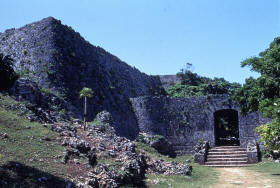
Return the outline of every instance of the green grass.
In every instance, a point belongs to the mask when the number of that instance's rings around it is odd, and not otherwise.
[[[26,181],[14,174],[13,175],[14,171],[10,171],[3,168],[11,162],[14,162],[22,165],[22,168],[28,169],[31,171],[43,174],[49,174],[49,175],[62,178],[67,171],[66,166],[62,164],[57,156],[63,154],[64,148],[55,140],[59,135],[48,128],[43,127],[42,124],[35,122],[31,122],[26,119],[22,116],[20,116],[20,111],[18,107],[13,111],[9,110],[9,106],[14,105],[17,107],[23,104],[19,102],[15,101],[11,98],[7,96],[0,95],[0,164],[0,175],[5,174],[6,177],[12,179],[12,181]],[[51,141],[43,141],[41,138],[44,136],[50,137]],[[4,138],[4,134],[8,134],[8,138]],[[26,127],[28,126],[32,127],[29,129]],[[32,184],[27,184],[31,186],[32,188]],[[14,177],[15,179],[11,178]]]
[[[145,144],[138,142],[136,144],[137,148],[135,149],[139,152],[140,151],[145,151],[149,156],[163,159],[167,161],[175,161],[180,163],[187,164],[191,165],[193,167],[193,171],[191,176],[180,176],[178,175],[174,176],[170,176],[151,174],[147,174],[146,177],[145,183],[147,187],[157,188],[172,187],[181,188],[179,187],[198,188],[203,188],[208,187],[212,185],[217,182],[218,178],[218,173],[215,169],[203,166],[196,163],[194,163],[192,155],[187,155],[179,156],[175,158],[171,158],[160,154],[153,148]],[[185,162],[190,159],[190,163]]]
[[[263,174],[264,176],[272,178],[278,181],[280,185],[280,163],[276,163],[273,161],[268,160],[267,158],[263,158],[262,161],[263,162],[257,163],[258,164],[246,168],[246,169],[258,172]]]
[[[0,133],[4,134],[5,132],[8,136],[8,138],[1,138],[0,147],[1,152],[0,157],[0,164],[3,164],[9,161],[18,161],[28,165],[35,166],[40,164],[40,169],[47,169],[51,168],[49,162],[52,163],[55,156],[63,153],[63,147],[56,143],[55,140],[57,136],[54,132],[42,126],[41,124],[37,123],[30,122],[22,117],[16,116],[13,112],[9,112],[0,108]],[[44,136],[49,137],[53,141],[43,141],[40,139]],[[45,161],[42,163],[37,163],[40,159]],[[27,125],[31,127],[31,129],[26,129]]]

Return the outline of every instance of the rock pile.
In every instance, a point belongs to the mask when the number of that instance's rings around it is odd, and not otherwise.
[[[152,135],[147,133],[141,132],[140,132],[137,138],[137,141],[147,144],[154,148],[160,153],[164,155],[169,155],[171,157],[175,157],[176,155],[172,148],[171,144],[170,144],[166,138],[160,135]]]
[[[198,142],[194,149],[195,154],[194,157],[194,161],[200,164],[204,164],[206,161],[207,154],[210,146],[209,147],[209,142],[207,141],[202,141]]]
[[[98,124],[90,124],[87,131],[82,131],[82,125],[77,121],[72,125],[65,123],[56,123],[49,126],[52,130],[60,133],[61,144],[67,147],[62,157],[61,161],[67,165],[72,165],[74,169],[82,169],[76,171],[72,182],[77,182],[77,187],[83,188],[88,187],[118,187],[125,185],[141,186],[146,173],[152,173],[168,175],[191,175],[192,167],[190,166],[174,162],[167,162],[163,160],[155,159],[150,157],[144,153],[136,151],[136,146],[134,142],[123,137],[117,136],[111,126],[106,126],[110,121],[110,114],[103,111],[99,118]]]

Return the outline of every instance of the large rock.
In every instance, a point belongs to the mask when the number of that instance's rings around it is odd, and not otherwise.
[[[194,149],[194,161],[197,163],[201,164],[205,164],[207,156],[207,155],[209,148],[209,142],[207,141],[202,141],[198,142]]]
[[[90,145],[86,141],[79,139],[75,138],[71,138],[69,145],[73,148],[74,148],[78,150],[82,153],[86,153],[90,151],[91,149]]]
[[[137,140],[140,142],[142,142],[149,145],[154,148],[160,153],[164,155],[169,155],[171,157],[175,157],[176,155],[173,150],[172,147],[166,138],[160,135],[153,135],[145,133],[141,132],[143,133],[139,133]]]
[[[247,147],[246,152],[247,150],[247,160],[249,161],[246,161],[250,164],[253,164],[259,162],[259,151],[258,142],[257,144],[256,140],[251,140],[249,141],[248,142]]]

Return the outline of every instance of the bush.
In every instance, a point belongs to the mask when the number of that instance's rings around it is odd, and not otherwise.
[[[5,56],[2,54],[0,54],[0,83],[1,83],[0,87],[0,91],[7,90],[11,88],[14,83],[14,82],[18,77],[18,76],[13,69],[12,65],[13,59],[10,58],[10,56]]]
[[[279,121],[275,120],[271,123],[268,123],[260,126],[256,128],[256,131],[260,134],[261,138],[262,139],[260,140],[265,142],[265,146],[272,150],[280,150],[280,126]]]

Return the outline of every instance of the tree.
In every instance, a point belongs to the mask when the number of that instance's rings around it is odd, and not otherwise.
[[[187,62],[186,68],[181,70],[177,75],[180,79],[181,83],[179,83],[175,84],[170,87],[169,87],[167,92],[170,96],[175,97],[185,97],[187,98],[193,96],[203,96],[211,94],[227,94],[232,96],[241,85],[237,83],[231,83],[227,81],[223,78],[216,78],[212,79],[207,77],[204,77],[192,72],[191,70],[192,64],[188,63]]]
[[[241,63],[242,68],[246,66],[255,72],[260,73],[259,77],[255,79],[251,77],[247,79],[243,87],[238,90],[234,98],[240,102],[242,109],[243,113],[249,112],[260,111],[267,117],[273,118],[273,122],[269,123],[259,126],[256,130],[260,135],[262,140],[265,141],[266,146],[271,150],[276,149],[280,150],[280,37],[276,37],[269,47],[269,48],[264,51],[259,53],[259,56],[252,57],[247,59]]]
[[[256,79],[252,78],[253,77],[248,78],[242,88],[239,89],[235,97],[242,105],[242,111],[245,112],[261,111],[268,117],[276,118],[279,114],[271,114],[269,111],[273,108],[277,107],[272,105],[280,98],[279,93],[280,95],[280,37],[276,37],[269,47],[269,48],[262,52],[260,52],[258,57],[252,57],[247,59],[241,63],[242,67],[248,66],[252,71],[260,73],[260,77]]]
[[[87,109],[87,98],[91,98],[93,96],[93,92],[92,89],[84,87],[80,92],[80,98],[82,98],[83,96],[84,100],[84,113],[83,117],[84,123],[84,130],[86,130],[86,125]]]
[[[13,69],[12,65],[13,61],[13,59],[9,56],[4,56],[1,52],[0,55],[0,87],[0,91],[7,90],[12,86],[14,82],[18,77],[18,76]]]

